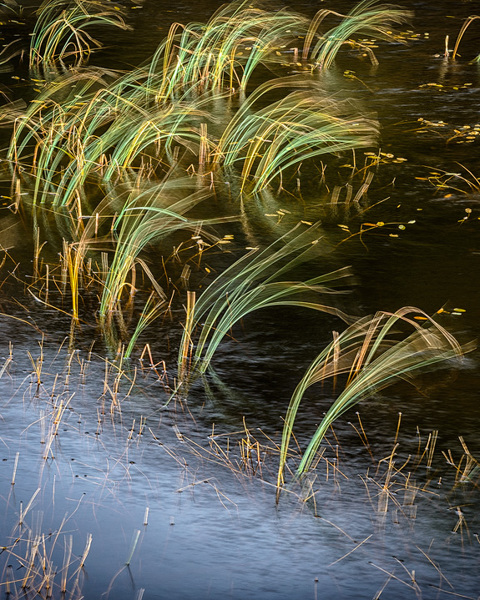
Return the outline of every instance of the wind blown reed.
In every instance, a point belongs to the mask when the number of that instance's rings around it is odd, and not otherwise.
[[[338,377],[346,376],[345,386],[332,403],[310,440],[295,473],[296,480],[307,472],[330,425],[352,407],[395,382],[401,380],[411,381],[417,373],[430,370],[439,363],[456,358],[473,349],[473,344],[460,345],[452,335],[426,314],[413,307],[405,307],[393,313],[379,312],[372,317],[364,317],[339,334],[335,334],[332,343],[323,350],[312,363],[293,393],[287,410],[283,432],[277,482],[277,500],[284,481],[284,473],[287,462],[289,446],[297,414],[307,390],[313,385],[329,379],[335,381]],[[419,315],[426,320],[428,326],[422,326],[413,318]],[[405,327],[413,331],[409,334],[401,334]]]

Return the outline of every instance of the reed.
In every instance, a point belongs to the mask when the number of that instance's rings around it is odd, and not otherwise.
[[[191,182],[183,180],[167,181],[150,187],[143,191],[135,190],[131,191],[121,211],[114,221],[115,250],[106,279],[101,299],[99,312],[101,324],[107,323],[113,314],[119,309],[122,293],[129,285],[128,276],[135,264],[140,264],[162,302],[166,301],[166,294],[156,281],[146,264],[139,256],[142,250],[149,244],[156,242],[177,231],[188,231],[197,232],[205,221],[188,218],[187,213],[209,196],[210,192],[206,190],[188,193]],[[210,225],[230,219],[219,218],[209,220]],[[177,199],[180,191],[180,200]]]
[[[207,126],[213,120],[212,107],[217,99],[231,94],[233,89],[243,92],[258,65],[288,64],[286,49],[300,36],[305,38],[303,57],[325,68],[331,65],[340,47],[357,34],[391,38],[390,27],[405,20],[407,13],[393,7],[364,0],[330,32],[319,34],[319,27],[332,11],[320,11],[311,23],[304,17],[294,12],[246,2],[233,2],[219,9],[206,24],[174,25],[149,62],[123,75],[95,68],[73,70],[44,87],[22,116],[16,118],[8,157],[17,168],[25,162],[35,177],[33,196],[35,202],[49,202],[56,206],[68,206],[78,200],[86,201],[85,186],[90,182],[102,188],[137,177],[152,179],[164,176],[182,153],[185,162],[202,169],[210,163],[225,170],[234,164],[242,166],[242,189],[250,177],[255,178],[254,191],[262,190],[277,176],[306,159],[371,145],[377,137],[377,122],[365,117],[350,104],[326,98],[307,72],[302,83],[275,78],[252,93],[220,135],[220,148]],[[78,67],[95,42],[83,29],[92,22],[125,27],[122,17],[101,2],[71,2],[66,7],[61,0],[50,0],[42,5],[32,43],[31,63],[50,62],[72,56]],[[293,91],[267,108],[257,108],[256,102],[267,93],[293,86]]]
[[[237,90],[245,90],[252,74],[259,65],[269,67],[271,63],[287,62],[278,49],[290,46],[296,36],[307,28],[308,20],[300,14],[284,9],[270,9],[259,2],[252,4],[244,0],[223,5],[206,24],[198,23],[191,23],[185,26],[179,23],[173,23],[166,39],[161,43],[151,63],[149,85],[158,88],[157,99],[170,98],[186,90],[188,94],[225,90],[231,93]]]
[[[307,293],[322,294],[331,294],[332,290],[326,284],[336,284],[349,276],[349,270],[344,268],[337,271],[316,276],[304,281],[278,281],[279,277],[318,255],[321,238],[319,234],[319,224],[307,228],[300,224],[262,251],[254,249],[238,260],[217,277],[201,295],[189,312],[189,326],[185,327],[178,357],[178,373],[180,382],[185,380],[185,350],[189,345],[192,333],[196,329],[201,328],[192,361],[192,366],[187,378],[206,371],[215,352],[222,340],[236,323],[252,312],[264,308],[275,306],[290,306],[303,307],[336,315],[348,321],[349,317],[336,308],[316,301],[297,298]]]
[[[63,63],[66,59],[71,61],[77,66],[87,62],[93,50],[101,48],[102,44],[87,31],[92,27],[103,26],[110,26],[125,29],[129,28],[119,12],[112,10],[111,4],[102,0],[44,0],[37,11],[37,21],[31,39],[29,62],[31,67],[37,67],[42,64],[50,69],[57,63]]]
[[[374,145],[378,134],[378,123],[361,115],[352,102],[344,102],[327,97],[318,83],[294,76],[279,79],[260,85],[242,105],[226,128],[218,144],[218,153],[215,160],[225,168],[238,163],[242,163],[242,190],[252,175],[254,180],[253,191],[255,193],[265,188],[271,181],[289,168],[300,164],[307,160],[329,154],[333,154]],[[274,90],[296,88],[283,98],[255,111],[255,104]]]
[[[139,318],[134,331],[131,336],[127,347],[125,351],[124,358],[129,359],[140,334],[158,317],[165,312],[167,304],[164,300],[156,300],[156,294],[151,293],[142,310],[142,312]]]
[[[318,355],[309,368],[293,393],[285,418],[277,481],[277,501],[284,482],[284,476],[289,446],[297,414],[307,389],[317,383],[343,375],[347,377],[345,385],[326,413],[311,439],[296,470],[296,480],[307,473],[328,429],[334,421],[356,404],[401,379],[411,381],[415,374],[432,369],[437,364],[458,357],[474,348],[472,344],[461,346],[454,337],[426,314],[412,307],[406,307],[393,313],[379,312],[373,317],[365,317],[349,327]],[[398,333],[406,325],[414,331],[399,340]],[[419,314],[425,318],[429,326],[423,327],[414,320],[414,316]]]
[[[19,168],[24,160],[35,176],[33,201],[61,206],[71,206],[80,197],[82,203],[86,202],[85,186],[90,182],[95,184],[107,193],[116,183],[163,178],[176,163],[180,150],[187,154],[189,162],[203,160],[204,155],[211,152],[211,141],[205,128],[200,125],[210,118],[205,109],[207,99],[163,104],[154,104],[152,91],[145,87],[145,73],[137,69],[121,79],[108,71],[93,68],[73,72],[56,80],[55,85],[48,86],[29,107],[24,116],[16,120],[7,159]]]
[[[394,25],[406,23],[411,18],[413,13],[390,4],[380,4],[375,0],[362,0],[346,15],[327,9],[320,10],[311,21],[304,43],[302,56],[304,60],[309,60],[314,63],[317,69],[327,69],[332,66],[341,48],[345,45],[353,47],[359,47],[370,54],[372,62],[378,63],[371,49],[355,39],[356,36],[373,38],[391,41],[398,41],[393,31]],[[319,32],[319,28],[326,19],[331,16],[342,19],[339,24],[328,30]]]
[[[461,28],[457,37],[454,48],[451,58],[455,60],[457,55],[459,46],[462,39],[466,31],[469,27],[475,20],[480,19],[480,15],[472,15],[466,19]],[[476,62],[480,62],[480,53],[475,59]]]

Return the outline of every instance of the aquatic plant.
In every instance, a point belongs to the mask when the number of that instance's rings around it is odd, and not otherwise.
[[[125,358],[130,356],[136,340],[143,329],[165,310],[168,297],[140,255],[147,245],[158,244],[168,236],[178,231],[190,236],[197,236],[202,232],[203,237],[211,242],[217,241],[218,237],[208,229],[213,225],[229,222],[237,217],[220,216],[216,218],[202,219],[189,216],[190,211],[211,196],[211,192],[205,188],[192,192],[192,180],[167,178],[164,182],[152,185],[143,190],[136,188],[126,193],[126,200],[120,199],[123,207],[113,221],[114,251],[103,286],[99,308],[99,319],[100,325],[106,334],[110,335],[114,317],[119,318],[122,323],[122,297],[127,296],[127,304],[131,302],[136,291],[135,282],[135,268],[139,266],[155,292],[147,301],[127,348]],[[112,195],[102,203],[102,211],[108,211],[112,204]],[[85,234],[91,237],[93,222]],[[123,330],[123,337],[128,334]]]
[[[221,8],[206,24],[174,25],[150,61],[122,76],[96,68],[75,70],[45,86],[23,116],[16,119],[8,157],[17,167],[23,160],[36,177],[34,202],[51,202],[57,206],[70,204],[77,195],[83,196],[85,184],[92,181],[102,186],[119,178],[129,178],[133,169],[148,178],[161,177],[177,161],[179,152],[184,152],[186,166],[197,162],[201,166],[209,163],[222,168],[242,164],[243,186],[251,175],[255,178],[254,192],[259,191],[285,170],[305,159],[372,144],[377,132],[377,124],[348,103],[325,98],[320,86],[307,73],[302,78],[276,79],[260,86],[244,102],[220,136],[220,148],[206,125],[215,120],[211,110],[216,98],[230,94],[233,88],[244,90],[254,69],[260,64],[285,63],[284,48],[288,48],[292,37],[305,36],[304,56],[325,68],[331,64],[339,48],[355,33],[389,37],[389,26],[406,18],[406,12],[369,1],[362,2],[328,35],[317,32],[326,15],[321,10],[310,26],[306,18],[290,11],[251,6],[246,2],[235,2]],[[43,4],[33,41],[32,61],[48,61],[74,53],[80,65],[89,38],[73,33],[60,49],[57,30],[51,33],[47,25],[64,4],[59,0]],[[75,32],[87,24],[90,6],[107,22],[113,17],[96,2],[78,5],[74,1],[70,13],[80,20]],[[268,93],[286,89],[291,92],[267,108],[256,105]],[[66,29],[73,27],[63,13],[59,20]],[[113,21],[123,26],[123,21],[115,12]]]
[[[392,29],[394,25],[405,23],[412,17],[412,13],[401,8],[390,4],[380,4],[375,0],[362,0],[345,16],[332,10],[326,9],[319,10],[311,22],[303,46],[302,58],[314,62],[316,68],[327,69],[332,65],[340,49],[345,45],[361,48],[363,52],[368,52],[373,63],[378,63],[371,48],[355,40],[352,36],[368,37],[390,41],[397,40]],[[338,25],[326,31],[319,33],[319,27],[329,15],[343,19]]]
[[[310,69],[330,67],[341,47],[346,44],[359,47],[373,55],[371,49],[354,40],[351,36],[358,35],[391,40],[395,39],[392,26],[410,19],[411,13],[395,6],[378,4],[375,0],[363,0],[346,16],[331,10],[321,10],[311,21],[299,13],[283,9],[276,10],[264,2],[250,3],[243,0],[223,5],[206,23],[173,24],[167,37],[160,45],[150,64],[149,86],[158,88],[157,97],[162,100],[168,97],[178,96],[179,92],[202,93],[208,90],[245,90],[253,72],[260,65],[270,69],[276,65],[287,66],[298,62],[298,47],[304,37],[302,57]],[[327,31],[319,31],[320,26],[327,16],[341,17],[340,24]]]
[[[121,320],[122,297],[128,288],[132,296],[135,286],[128,276],[140,264],[162,304],[165,300],[163,291],[139,256],[145,246],[177,230],[200,227],[199,220],[189,220],[184,214],[211,193],[206,189],[165,204],[161,197],[175,188],[180,166],[211,170],[209,182],[240,166],[240,192],[251,184],[254,193],[264,190],[275,179],[306,160],[375,144],[379,125],[351,102],[326,97],[320,84],[310,76],[274,78],[256,88],[214,138],[207,125],[215,121],[211,109],[216,100],[232,93],[233,88],[244,90],[257,65],[288,64],[285,47],[306,35],[304,55],[324,68],[329,67],[340,47],[356,33],[388,36],[386,27],[404,20],[406,12],[367,0],[346,16],[330,13],[345,20],[331,32],[329,49],[318,62],[323,35],[319,28],[330,12],[319,12],[313,22],[298,14],[260,4],[252,6],[244,1],[231,3],[218,10],[206,24],[174,25],[149,62],[122,75],[102,68],[76,68],[45,86],[21,117],[17,117],[8,155],[18,177],[29,169],[34,178],[32,201],[76,210],[81,221],[88,196],[100,199],[100,205],[87,212],[101,218],[113,197],[119,207],[113,226],[115,251],[101,293],[99,316],[102,328],[111,329],[114,314]],[[209,290],[195,304],[182,346],[186,347],[191,326],[214,306],[201,335],[195,358],[206,368],[221,338],[233,323],[255,308],[277,304],[303,304],[292,298],[305,289],[321,291],[329,276],[321,276],[298,284],[260,277],[271,256],[258,271],[235,272],[236,279],[216,297]],[[84,30],[91,12],[107,25],[113,14],[100,3],[65,3],[55,0],[42,4],[32,44],[31,64],[59,60],[71,55],[77,67],[95,43]],[[65,245],[64,258],[69,274],[74,319],[79,321],[79,276],[92,235],[92,217],[79,242]],[[149,322],[156,309],[140,319],[138,332]],[[284,95],[265,106],[269,93]],[[238,300],[238,315],[232,312],[233,300]],[[173,182],[168,191],[165,182],[169,176]],[[314,303],[320,310],[331,309]],[[215,323],[215,334],[208,329]],[[299,250],[286,244],[289,251]],[[201,356],[207,343],[206,357]]]
[[[254,249],[239,259],[219,275],[206,289],[195,303],[191,302],[180,348],[178,359],[179,382],[183,382],[206,371],[219,344],[235,324],[253,311],[274,306],[293,306],[307,308],[336,315],[348,321],[349,317],[337,308],[315,301],[302,299],[305,293],[312,292],[316,295],[336,293],[326,284],[337,284],[349,276],[349,269],[345,268],[332,272],[315,276],[304,281],[279,281],[279,277],[292,270],[297,266],[315,257],[321,250],[321,236],[318,224],[306,228],[300,224],[263,250]],[[200,333],[196,341],[190,370],[186,372],[185,365],[188,358],[186,352],[194,338],[194,330],[200,327]]]
[[[62,63],[67,59],[73,59],[73,64],[79,66],[87,61],[93,49],[101,48],[101,43],[88,32],[89,28],[97,26],[111,26],[123,29],[129,29],[119,11],[113,10],[111,4],[102,0],[44,0],[37,11],[37,21],[31,38],[30,53],[30,67],[37,67],[41,64],[47,65],[51,69],[58,61]]]
[[[206,24],[194,23],[184,27],[177,23],[173,24],[168,36],[160,46],[151,63],[150,71],[151,75],[161,74],[164,85],[160,86],[157,96],[162,99],[175,93],[180,82],[180,88],[198,91],[227,89],[233,92],[236,86],[243,91],[255,67],[269,57],[272,59],[273,49],[281,48],[284,38],[292,39],[291,28],[303,28],[306,22],[305,18],[285,10],[265,10],[259,2],[256,6],[243,1],[223,5]],[[182,30],[181,36],[175,34],[177,30]]]
[[[415,374],[426,371],[441,362],[447,361],[473,349],[473,344],[461,346],[452,335],[422,311],[412,307],[405,307],[393,313],[379,312],[374,317],[364,317],[340,334],[334,334],[333,342],[323,350],[312,363],[292,395],[285,418],[277,480],[277,500],[284,482],[284,473],[288,457],[289,445],[298,411],[308,387],[331,378],[334,382],[340,376],[347,375],[344,387],[326,413],[311,439],[296,470],[295,479],[299,478],[307,472],[328,429],[335,420],[356,404],[401,379],[411,381]],[[414,330],[409,335],[398,337],[405,325]],[[417,316],[425,320],[428,326],[423,326],[413,319]]]
[[[308,20],[300,14],[284,9],[277,10],[262,6],[261,1],[254,4],[243,0],[223,5],[206,23],[191,23],[185,26],[178,23],[173,24],[166,39],[161,43],[150,65],[150,76],[148,85],[157,88],[157,98],[162,100],[167,97],[178,97],[179,92],[202,93],[208,90],[219,91],[226,88],[231,91],[245,89],[254,70],[260,64],[267,67],[272,63],[286,62],[279,50],[288,46],[291,41],[308,26]]]
[[[28,597],[33,589],[36,595],[46,598],[63,597],[68,593],[72,599],[80,600],[82,596],[81,591],[84,578],[84,567],[92,545],[93,536],[90,532],[86,536],[85,546],[81,555],[73,552],[74,544],[73,535],[67,531],[66,525],[71,516],[66,514],[55,533],[41,530],[39,526],[35,528],[26,519],[41,488],[37,488],[24,509],[20,501],[20,512],[18,522],[10,537],[9,543],[4,546],[2,550],[8,559],[8,565],[5,561],[1,586],[5,588],[5,595],[13,598]],[[58,560],[63,545],[63,562],[59,565]]]
[[[54,85],[48,86],[29,107],[24,117],[17,119],[7,158],[19,167],[24,159],[30,164],[35,177],[33,202],[48,202],[56,206],[69,206],[79,195],[83,200],[85,184],[92,181],[101,186],[111,185],[112,180],[134,181],[143,175],[144,179],[160,178],[176,160],[181,146],[185,151],[198,155],[201,149],[209,140],[196,124],[207,117],[200,101],[165,105],[140,104],[135,96],[140,83],[130,76],[119,80],[111,71],[91,68],[87,70],[78,70],[57,80]]]
[[[254,180],[253,193],[257,192],[264,188],[276,177],[287,169],[308,159],[328,154],[333,154],[374,144],[378,133],[378,122],[363,116],[353,103],[328,97],[324,94],[320,84],[294,76],[270,81],[259,86],[241,106],[226,128],[219,142],[215,163],[221,162],[225,169],[239,162],[243,165],[241,175],[243,188],[252,174]],[[270,92],[286,88],[295,89],[281,99],[264,108],[256,109],[255,103]]]
[[[466,19],[461,28],[457,37],[454,48],[451,58],[455,60],[457,55],[459,46],[462,39],[466,31],[469,27],[475,20],[480,19],[480,15],[472,15]],[[475,62],[480,62],[480,55],[479,53],[475,59],[474,58]]]
[[[129,193],[123,208],[115,219],[113,225],[115,240],[115,249],[104,286],[99,309],[100,321],[110,320],[119,308],[123,290],[132,286],[127,282],[128,276],[135,264],[140,263],[139,254],[150,243],[156,242],[177,230],[196,230],[200,222],[186,218],[185,214],[210,194],[204,190],[188,195],[176,201],[172,192],[179,187],[177,181],[174,186],[168,181],[145,191],[134,190]],[[150,272],[146,264],[141,264],[161,300],[166,300],[165,294]],[[188,188],[184,187],[184,193]]]
[[[146,302],[130,339],[124,354],[124,359],[129,359],[140,335],[145,329],[150,324],[165,311],[166,303],[163,299],[158,300],[158,297],[156,293],[152,292]]]

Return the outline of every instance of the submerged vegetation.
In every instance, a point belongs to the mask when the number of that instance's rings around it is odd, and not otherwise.
[[[248,208],[284,194],[301,197],[301,185],[315,173],[334,211],[342,188],[357,212],[381,162],[379,121],[359,100],[328,92],[327,74],[336,61],[359,56],[377,64],[369,39],[401,42],[393,27],[406,23],[411,15],[399,7],[363,0],[346,15],[324,8],[311,18],[264,3],[232,2],[222,7],[205,23],[173,24],[149,61],[123,72],[87,64],[94,50],[101,49],[97,25],[128,29],[127,18],[104,2],[45,0],[38,10],[30,44],[28,66],[36,95],[26,107],[6,101],[0,119],[12,133],[4,159],[4,176],[10,186],[11,212],[31,221],[34,241],[33,277],[26,289],[36,301],[71,318],[69,347],[72,352],[80,330],[90,327],[101,333],[109,356],[123,374],[123,363],[140,354],[139,341],[146,332],[162,336],[161,322],[178,319],[173,365],[164,365],[160,378],[170,400],[185,402],[194,384],[206,375],[222,340],[255,310],[280,306],[311,309],[337,317],[343,328],[312,362],[291,397],[278,450],[277,497],[284,486],[298,412],[310,386],[329,379],[342,388],[308,442],[292,478],[304,481],[333,422],[350,408],[399,379],[409,379],[441,362],[449,363],[474,346],[457,342],[433,317],[411,307],[369,316],[347,314],[337,301],[351,273],[348,267],[330,268],[321,259],[334,254],[325,242],[321,222],[303,220],[292,227],[278,226],[269,240],[259,240]],[[347,182],[336,172],[330,181],[322,160],[350,160]],[[385,225],[380,221],[362,224],[357,235],[341,224],[348,239]],[[228,262],[214,278],[204,256]],[[229,228],[234,228],[249,245],[243,256]],[[18,54],[12,46],[5,52],[5,62],[15,60]],[[367,150],[364,165],[358,159],[358,150]],[[463,34],[473,16],[458,36],[453,59]],[[279,225],[286,211],[276,210]],[[4,246],[4,263],[11,258]],[[142,357],[151,350],[145,343]],[[354,178],[359,188],[354,196]]]

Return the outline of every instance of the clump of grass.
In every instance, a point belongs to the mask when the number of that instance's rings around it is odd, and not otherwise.
[[[184,383],[197,374],[205,373],[219,344],[235,324],[253,311],[274,306],[293,306],[307,308],[336,315],[348,321],[348,317],[337,308],[317,301],[303,299],[302,294],[311,293],[325,295],[333,292],[326,284],[336,284],[349,276],[349,270],[345,268],[333,272],[315,276],[305,281],[281,281],[280,277],[306,261],[318,256],[321,241],[318,224],[307,228],[300,224],[263,250],[254,249],[234,263],[209,285],[189,312],[188,324],[184,331],[178,359],[179,382]],[[194,338],[194,330],[201,328],[195,347],[191,368],[185,380],[185,371],[186,349]]]
[[[321,84],[296,77],[288,77],[271,81],[259,86],[243,104],[227,126],[218,145],[217,164],[220,160],[225,168],[240,162],[243,166],[241,175],[243,187],[253,175],[255,193],[266,187],[271,181],[289,168],[312,158],[373,145],[378,134],[378,125],[376,121],[359,115],[353,103],[326,97],[321,88]],[[269,92],[283,88],[299,88],[266,107],[254,110],[256,103]]]
[[[105,282],[99,308],[100,322],[102,326],[110,327],[112,317],[120,311],[122,295],[126,289],[130,289],[130,294],[135,294],[134,285],[128,281],[129,273],[139,264],[149,279],[158,297],[162,302],[166,302],[166,295],[151,273],[146,263],[140,259],[140,254],[147,245],[156,242],[177,231],[197,233],[204,223],[203,220],[188,218],[187,213],[211,195],[204,189],[191,193],[186,193],[191,185],[189,181],[167,179],[165,182],[150,187],[142,191],[135,189],[130,192],[122,209],[114,221],[113,230],[115,237],[115,249]],[[209,219],[210,224],[222,222],[226,219]]]
[[[406,18],[406,13],[387,5],[379,5],[369,0],[361,3],[331,32],[318,34],[320,24],[327,15],[321,11],[310,25],[305,17],[286,10],[274,10],[245,2],[235,2],[223,7],[205,24],[175,25],[148,63],[122,76],[100,69],[77,70],[46,86],[21,118],[17,118],[8,157],[18,167],[24,160],[35,176],[34,201],[69,206],[78,195],[83,199],[86,185],[91,181],[102,186],[139,174],[148,179],[160,177],[184,154],[186,164],[212,164],[223,169],[241,164],[243,183],[253,174],[256,192],[262,189],[276,176],[304,159],[372,144],[376,136],[376,122],[355,114],[351,105],[319,97],[320,89],[306,73],[302,85],[297,80],[287,83],[281,78],[258,88],[240,108],[222,134],[219,149],[206,124],[214,120],[211,110],[216,97],[231,94],[233,89],[244,91],[253,72],[259,64],[285,63],[285,54],[293,37],[305,37],[304,56],[322,68],[330,67],[339,48],[357,33],[388,37],[389,26]],[[64,12],[58,20],[62,33],[48,27],[63,4],[60,0],[43,4],[32,44],[32,62],[60,60],[72,54],[77,65],[82,63],[93,42],[82,28],[92,21],[89,10],[101,20],[123,26],[122,18],[95,2],[68,4],[78,24],[72,25]],[[267,108],[258,108],[253,105],[269,91],[278,91],[288,86],[295,90]],[[65,28],[70,34],[62,43]]]
[[[86,30],[92,25],[126,26],[120,14],[102,0],[45,0],[38,11],[30,58],[31,67],[62,66],[67,59],[73,67],[57,79],[47,83],[22,116],[16,116],[8,156],[19,184],[32,177],[32,203],[68,209],[76,225],[69,242],[66,234],[64,245],[64,280],[70,282],[74,322],[78,322],[82,271],[88,263],[87,252],[97,243],[97,219],[112,218],[111,207],[115,204],[112,232],[113,256],[103,277],[98,322],[111,338],[115,319],[126,337],[122,313],[135,294],[135,269],[140,266],[154,292],[141,315],[126,355],[144,327],[160,314],[167,301],[164,293],[140,255],[146,247],[177,231],[198,231],[203,223],[188,212],[209,196],[216,182],[234,169],[240,173],[240,190],[264,191],[274,180],[305,161],[374,144],[378,135],[377,121],[364,115],[353,103],[326,97],[308,71],[330,67],[342,45],[351,44],[356,34],[390,38],[390,27],[407,19],[407,13],[392,6],[365,0],[347,15],[321,10],[312,21],[297,13],[262,3],[233,2],[220,8],[207,23],[174,24],[150,61],[124,75],[100,68],[81,68],[99,43]],[[344,272],[317,276],[303,282],[279,281],[287,263],[292,267],[307,256],[313,247],[308,235],[294,233],[291,241],[284,236],[266,251],[237,262],[191,305],[179,360],[180,380],[188,376],[185,360],[195,327],[206,317],[193,359],[192,372],[204,372],[224,335],[234,323],[257,308],[281,304],[303,306],[340,314],[335,308],[297,298],[305,292],[326,292],[325,283],[344,276]],[[292,47],[303,39],[304,76],[274,79],[260,86],[245,100],[246,89],[257,67],[291,66]],[[214,117],[213,105],[238,91],[240,106],[230,121]],[[197,178],[198,192],[185,185],[178,196],[174,190],[183,186],[179,171],[197,172],[208,176]],[[331,31],[321,29],[327,17],[343,19]],[[265,108],[268,93],[277,94],[275,101]],[[211,224],[226,220],[219,216]]]
[[[345,386],[326,413],[307,446],[295,475],[296,479],[307,473],[326,433],[331,424],[353,406],[400,379],[411,381],[415,374],[428,370],[439,363],[447,361],[473,349],[473,345],[460,346],[453,336],[423,312],[411,307],[406,307],[393,313],[379,312],[373,317],[366,317],[353,324],[340,334],[335,334],[333,342],[320,353],[310,366],[292,395],[285,419],[277,481],[277,499],[284,482],[284,474],[290,441],[298,411],[308,387],[331,378],[334,382],[339,376],[346,376]],[[422,327],[414,318],[417,314],[426,319],[428,327]],[[398,334],[406,326],[414,330],[399,340]]]
[[[185,26],[178,23],[173,24],[167,37],[160,45],[150,65],[151,82],[157,82],[160,73],[161,84],[158,88],[158,98],[170,97],[177,94],[179,90],[197,93],[202,93],[208,90],[218,91],[224,89],[232,91],[236,89],[244,90],[254,70],[259,64],[268,65],[270,61],[279,60],[275,50],[288,44],[293,36],[292,31],[298,31],[305,28],[307,21],[302,16],[284,9],[270,10],[263,8],[260,3],[253,5],[243,0],[223,5],[210,19],[207,23],[191,23]]]
[[[37,12],[37,21],[31,38],[30,55],[29,59],[30,67],[37,67],[41,64],[50,68],[67,60],[78,66],[87,62],[93,50],[101,47],[101,43],[88,32],[91,27],[102,26],[111,26],[123,29],[128,28],[120,13],[112,9],[112,5],[102,0],[44,0]]]
[[[304,16],[285,9],[269,9],[258,2],[253,4],[244,0],[223,5],[206,23],[191,23],[185,26],[178,23],[173,24],[167,37],[160,45],[150,65],[150,85],[158,86],[157,98],[177,96],[178,92],[202,93],[208,90],[219,91],[225,89],[232,91],[245,89],[255,68],[261,64],[268,67],[270,63],[280,61],[278,49],[288,46],[298,33],[306,29],[308,22]]]
[[[22,532],[22,524],[18,524],[20,531],[13,535],[11,543],[4,546],[2,551],[6,553],[9,565],[4,568],[4,579],[0,585],[5,591],[6,598],[25,598],[34,595],[42,598],[63,597],[68,593],[71,598],[80,600],[84,573],[84,566],[91,548],[92,540],[92,534],[87,534],[86,544],[81,555],[77,557],[73,554],[73,536],[63,531],[65,525],[68,519],[66,515],[55,534],[37,531],[28,526]],[[60,567],[55,563],[60,544],[64,546],[63,557],[63,562]],[[20,519],[24,518],[40,488],[35,492],[26,509],[20,514]]]
[[[85,187],[92,182],[107,191],[116,183],[142,180],[161,179],[177,161],[181,149],[190,156],[199,155],[201,147],[209,144],[208,135],[201,131],[199,123],[209,118],[204,109],[205,100],[160,105],[153,102],[152,91],[145,88],[144,72],[137,71],[120,78],[109,70],[91,69],[74,71],[58,79],[54,85],[48,86],[28,108],[25,115],[16,121],[8,155],[13,164],[19,168],[24,160],[36,177],[32,201],[68,207],[79,197],[85,202]]]

